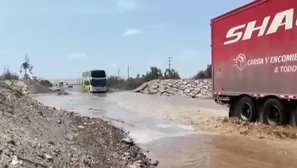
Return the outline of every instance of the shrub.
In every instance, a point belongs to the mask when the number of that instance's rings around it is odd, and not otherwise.
[[[4,71],[0,77],[1,80],[18,80],[19,78],[19,76],[15,73],[11,72],[8,68],[5,68]]]

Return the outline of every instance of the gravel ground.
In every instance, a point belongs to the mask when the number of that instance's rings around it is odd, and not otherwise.
[[[0,112],[1,116],[0,121],[0,167],[21,167],[30,168],[34,167],[49,168],[81,168],[88,167],[92,168],[117,167],[156,167],[157,161],[154,162],[147,158],[145,153],[128,138],[126,133],[119,129],[114,127],[105,121],[98,119],[82,117],[75,113],[64,111],[59,111],[50,107],[45,106],[27,96],[22,95],[19,91],[13,90],[3,83],[0,83]]]

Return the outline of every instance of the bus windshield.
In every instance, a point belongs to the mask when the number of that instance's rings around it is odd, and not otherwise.
[[[91,79],[90,82],[91,86],[96,87],[103,87],[107,85],[107,81],[104,79]]]
[[[93,72],[92,70],[90,76],[96,78],[105,78],[106,76],[106,74],[104,70],[94,70]]]

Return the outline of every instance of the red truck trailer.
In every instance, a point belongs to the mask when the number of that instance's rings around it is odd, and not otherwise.
[[[238,117],[243,120],[250,121],[260,121],[267,124],[274,125],[292,124],[296,126],[297,122],[297,0],[257,0],[211,20],[211,41],[213,88],[213,96],[216,102],[229,105],[229,117]]]

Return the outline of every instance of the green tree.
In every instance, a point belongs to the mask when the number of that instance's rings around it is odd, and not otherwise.
[[[210,64],[208,65],[207,66],[207,67],[205,71],[205,74],[207,78],[211,78],[212,76],[212,65]]]
[[[30,60],[27,54],[25,55],[25,59],[24,61],[21,65],[20,71],[21,75],[24,71],[24,77],[25,79],[29,79],[30,77],[28,73],[33,74],[32,71],[33,67],[30,63]]]
[[[125,90],[132,90],[136,88],[142,84],[143,82],[143,80],[135,78],[130,78],[126,80],[125,81],[123,88]]]
[[[178,71],[174,70],[176,69],[171,69],[167,68],[166,70],[165,68],[164,75],[164,79],[180,79],[180,77]]]
[[[197,79],[202,79],[206,78],[206,76],[205,71],[201,71],[203,70],[200,71],[192,78]]]
[[[162,79],[163,77],[163,75],[162,70],[154,66],[152,66],[151,68],[150,66],[150,71],[146,73],[145,77],[144,75],[144,80],[147,81],[153,80],[156,79]]]
[[[125,80],[120,78],[116,76],[110,76],[107,80],[107,86],[111,88],[118,89],[122,89],[124,85],[125,81]]]
[[[208,65],[207,66],[205,70],[202,70],[200,71],[192,78],[196,79],[200,79],[211,78],[212,76],[212,65],[210,64]]]
[[[19,79],[19,76],[16,74],[11,72],[9,68],[4,68],[4,70],[1,76],[0,75],[0,80],[8,80],[10,81],[10,85],[13,85],[14,81]]]
[[[111,88],[122,90],[132,90],[136,88],[146,82],[151,80],[158,79],[163,79],[165,76],[167,80],[168,79],[180,79],[179,75],[177,71],[173,69],[170,71],[165,69],[164,76],[163,75],[162,70],[154,66],[152,66],[146,74],[141,74],[143,75],[138,74],[133,78],[131,77],[125,80],[114,76],[109,77],[107,80],[108,87]]]
[[[16,74],[12,72],[11,71],[10,69],[6,67],[5,69],[4,67],[4,70],[1,76],[0,77],[2,80],[18,80],[19,78],[20,77]]]

